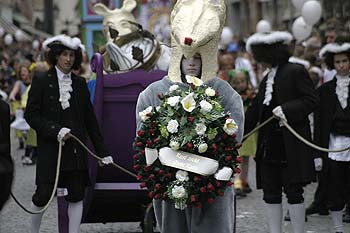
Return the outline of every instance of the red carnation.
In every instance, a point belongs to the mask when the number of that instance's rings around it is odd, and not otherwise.
[[[148,194],[149,199],[150,198],[153,198],[154,194],[151,190]]]
[[[205,187],[201,187],[200,190],[200,192],[205,193],[207,191]]]
[[[196,205],[197,208],[202,208],[202,203],[201,202],[197,202]]]
[[[217,145],[216,144],[212,144],[212,147],[213,151],[217,151]]]
[[[192,202],[196,202],[197,199],[195,195],[191,195],[190,198]]]
[[[213,204],[215,201],[215,199],[213,198],[208,198],[208,200],[207,200],[209,204]]]
[[[149,175],[148,179],[151,180],[153,180],[155,176],[156,175],[152,174],[150,175]]]
[[[139,175],[135,177],[137,178],[136,179],[139,181],[143,178],[141,177],[143,176]]]
[[[193,123],[195,119],[193,116],[188,116],[187,118],[188,122]]]
[[[154,190],[158,190],[156,191],[160,190],[161,186],[158,182],[157,184],[155,184],[154,188],[156,189]]]
[[[241,169],[237,167],[237,168],[234,169],[236,174],[237,174],[241,173]]]
[[[236,138],[238,136],[236,134],[232,134],[231,136],[232,138]]]
[[[138,147],[142,147],[144,145],[140,142],[137,142],[136,145]]]
[[[232,160],[232,156],[226,156],[225,159],[227,161],[231,161]]]
[[[141,152],[141,156],[142,154],[144,157],[145,153],[145,150],[142,150]]]
[[[140,167],[141,166],[137,164],[136,163],[133,167],[136,172]]]
[[[217,191],[218,196],[224,196],[224,191],[220,190]]]
[[[184,42],[184,44],[191,46],[191,45],[193,41],[193,39],[189,37],[185,37]]]
[[[144,136],[144,131],[140,130],[138,130],[137,133],[137,135],[141,137]]]
[[[187,148],[192,149],[193,148],[193,144],[191,143],[187,143]]]
[[[144,182],[140,183],[140,187],[143,188],[147,187],[146,186],[146,184],[147,183]]]
[[[152,141],[155,143],[156,143],[160,142],[160,138],[157,138]]]
[[[171,178],[172,176],[172,174],[171,173],[167,173],[166,176],[166,177]]]
[[[230,181],[226,183],[226,186],[232,186],[233,184],[233,182],[230,182]]]
[[[221,182],[220,182],[216,180],[216,187],[220,187],[221,186]]]
[[[135,160],[139,159],[139,156],[138,155],[134,155],[133,158],[133,160]]]
[[[200,177],[196,176],[195,175],[194,180],[196,182],[198,182],[202,179]]]
[[[224,133],[222,136],[223,139],[227,139],[228,135],[229,134]]]
[[[242,157],[236,157],[236,159],[235,159],[237,163],[242,163]]]
[[[215,188],[210,182],[207,186],[208,190],[210,191],[214,191],[215,189]]]
[[[153,142],[151,140],[147,140],[146,144],[148,145],[146,146],[150,146],[149,147],[153,145]]]
[[[230,147],[225,147],[225,151],[229,152],[230,151],[233,149]]]
[[[149,172],[151,170],[151,166],[145,166],[144,169],[144,171]]]
[[[158,172],[159,175],[163,175],[164,174],[164,170],[160,169]]]
[[[160,199],[161,195],[160,197],[160,194],[156,194],[154,197],[154,199]]]

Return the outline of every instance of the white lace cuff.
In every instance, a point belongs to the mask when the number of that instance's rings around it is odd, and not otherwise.
[[[69,100],[71,97],[70,91],[71,92],[73,91],[72,86],[72,82],[71,78],[62,78],[64,79],[59,79],[59,83],[58,81],[59,86],[59,90],[60,96],[59,100],[61,103],[62,109],[64,110],[70,107]]]
[[[268,106],[269,106],[270,102],[272,98],[273,89],[274,79],[275,76],[277,72],[277,67],[273,67],[275,68],[272,68],[268,75],[268,77],[266,83],[265,97],[263,103],[264,104]]]
[[[64,136],[71,131],[69,128],[61,128],[57,136],[57,139],[59,142],[63,140]]]

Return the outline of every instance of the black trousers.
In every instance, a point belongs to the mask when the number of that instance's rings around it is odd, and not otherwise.
[[[328,180],[329,174],[328,176],[329,166],[329,159],[327,158],[322,158],[323,162],[322,170],[318,172],[317,173],[317,183],[318,183],[314,196],[314,204],[322,208],[325,208],[326,210],[328,203],[328,192],[329,188],[328,184]]]
[[[271,204],[277,204],[282,203],[282,192],[286,193],[287,200],[289,204],[298,204],[304,202],[303,193],[303,183],[292,183],[288,182],[287,177],[287,170],[284,164],[278,163],[271,163],[264,161],[266,162],[262,162],[261,171],[261,181],[263,192],[263,199],[266,203]]]
[[[61,172],[59,179],[58,188],[66,188],[69,194],[65,196],[66,201],[71,202],[78,202],[84,199],[85,193],[85,189],[89,184],[89,177],[86,171],[74,171],[70,172]],[[36,206],[41,207],[45,206],[48,202],[51,196],[54,187],[54,183],[42,184],[37,185],[37,187],[32,199],[33,202]]]
[[[346,203],[350,203],[350,199],[349,190],[347,190],[350,186],[350,161],[345,162],[341,161],[336,161],[329,159],[329,177],[328,181],[329,189],[328,187],[329,209],[332,211],[341,211],[344,207]]]

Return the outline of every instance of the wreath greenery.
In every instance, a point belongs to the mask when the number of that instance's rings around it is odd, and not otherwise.
[[[134,143],[135,154],[133,157],[135,170],[138,174],[137,178],[141,183],[142,188],[147,187],[149,198],[173,200],[176,208],[184,209],[188,206],[194,206],[201,208],[204,202],[213,203],[218,196],[223,196],[226,187],[232,185],[233,173],[239,173],[238,165],[240,161],[237,150],[240,146],[236,140],[237,125],[220,103],[221,98],[218,92],[204,84],[200,79],[190,76],[185,76],[189,85],[187,89],[182,89],[177,85],[172,85],[167,93],[157,95],[162,101],[161,105],[155,108],[150,106],[138,114],[142,121],[141,129],[137,131],[137,136]],[[158,150],[164,147],[169,147],[174,150],[187,152],[218,161],[219,166],[217,170],[227,169],[232,172],[228,179],[222,180],[216,178],[218,173],[206,176],[163,165],[158,158],[151,164],[147,165],[146,155],[147,147]]]

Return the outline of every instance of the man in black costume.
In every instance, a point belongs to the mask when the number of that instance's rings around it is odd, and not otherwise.
[[[271,233],[282,233],[282,189],[286,195],[294,233],[304,233],[305,209],[303,195],[303,187],[315,179],[312,149],[292,135],[283,125],[283,120],[287,121],[295,130],[305,138],[310,140],[311,135],[308,116],[316,107],[318,100],[311,80],[306,69],[302,65],[289,63],[288,60],[290,56],[288,46],[293,37],[287,32],[272,32],[268,33],[256,33],[247,40],[247,51],[251,52],[256,60],[270,68],[270,72],[263,79],[257,96],[246,113],[246,119],[245,132],[247,133],[273,115],[277,116],[280,120],[274,119],[259,131],[256,156],[257,178],[257,187],[263,189],[263,198],[267,206],[267,213]]]
[[[81,42],[78,38],[74,38],[64,35],[60,35],[47,39],[43,44],[44,49],[48,49],[48,61],[51,66],[50,70],[42,75],[34,77],[29,94],[25,115],[26,122],[37,132],[38,146],[38,153],[36,173],[36,182],[37,188],[32,199],[32,208],[39,211],[49,201],[54,185],[59,141],[65,141],[62,151],[61,166],[57,194],[64,196],[69,203],[68,211],[69,221],[69,233],[78,233],[82,215],[84,193],[86,186],[90,184],[88,170],[87,153],[76,141],[71,138],[71,133],[85,142],[89,135],[97,153],[103,157],[108,154],[104,144],[91,102],[85,79],[77,76],[71,71],[80,67],[82,60]],[[31,233],[38,233],[41,222],[42,214],[32,216]]]

